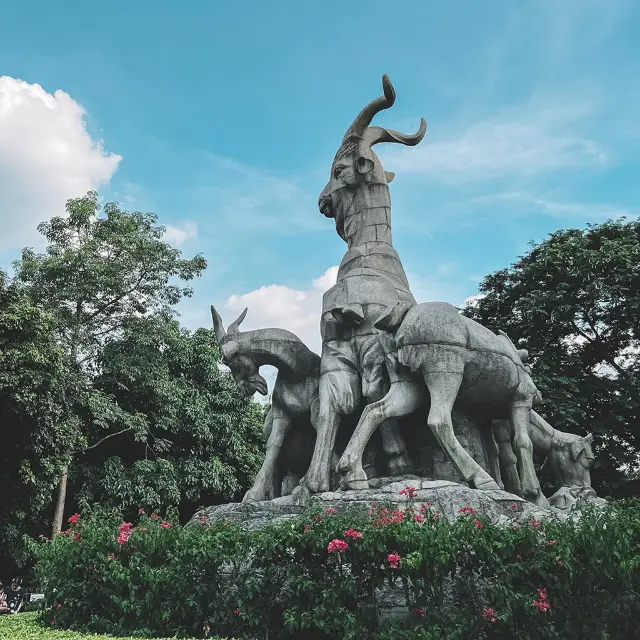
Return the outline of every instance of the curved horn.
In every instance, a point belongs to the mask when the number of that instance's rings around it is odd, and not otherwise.
[[[349,138],[353,136],[362,137],[370,124],[374,116],[382,110],[390,108],[395,103],[395,91],[389,77],[385,74],[382,78],[382,83],[384,95],[375,99],[362,109],[345,134],[343,141],[344,142]]]
[[[214,330],[218,343],[219,343],[226,337],[226,333],[223,324],[222,319],[213,305],[211,305],[211,312]]]
[[[235,334],[239,332],[239,326],[242,322],[246,316],[248,309],[249,308],[245,308],[238,318],[238,319],[234,321],[231,325],[229,325],[227,333],[230,335]]]
[[[414,134],[403,134],[399,132],[379,127],[369,127],[365,132],[364,137],[367,143],[371,146],[383,142],[394,142],[403,144],[407,146],[414,146],[421,142],[426,133],[427,127],[425,119],[421,118],[419,130]]]

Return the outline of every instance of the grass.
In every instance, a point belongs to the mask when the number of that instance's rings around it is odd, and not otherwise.
[[[83,633],[72,631],[62,631],[43,626],[39,623],[38,616],[38,612],[29,612],[15,615],[4,615],[0,616],[0,640],[98,640],[102,639],[117,640],[144,640],[139,636],[134,639],[132,636],[126,638]]]

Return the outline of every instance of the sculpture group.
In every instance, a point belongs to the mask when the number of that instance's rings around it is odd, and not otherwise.
[[[372,146],[382,142],[417,145],[427,133],[424,118],[417,133],[410,135],[371,125],[375,114],[394,105],[395,92],[388,76],[383,76],[383,95],[363,108],[346,132],[332,165],[330,178],[319,198],[319,212],[335,221],[336,231],[348,246],[339,268],[336,284],[324,294],[321,320],[322,356],[315,355],[293,334],[278,328],[241,332],[239,327],[248,310],[226,329],[217,311],[211,307],[214,327],[223,360],[245,394],[267,393],[266,382],[259,373],[260,365],[269,364],[278,370],[265,427],[267,450],[264,463],[245,501],[263,501],[290,494],[297,503],[304,504],[314,495],[334,488],[337,482],[344,489],[366,489],[370,480],[362,458],[377,447],[385,468],[383,473],[390,477],[412,473],[415,463],[406,429],[429,429],[463,481],[479,490],[506,490],[545,508],[551,504],[541,491],[533,458],[544,459],[560,489],[550,500],[555,507],[568,508],[578,499],[596,496],[590,486],[589,468],[593,461],[590,436],[583,437],[556,431],[532,409],[541,399],[531,375],[527,350],[517,348],[503,332],[495,333],[459,314],[454,306],[440,302],[416,303],[399,257],[392,244],[390,184],[395,174],[385,171]],[[454,409],[470,417],[479,430],[488,456],[484,467],[460,444],[453,415]],[[406,422],[424,407],[427,411],[426,420]],[[341,429],[346,434],[340,443],[337,437]]]

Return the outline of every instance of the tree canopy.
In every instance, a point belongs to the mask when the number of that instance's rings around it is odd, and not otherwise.
[[[532,250],[509,267],[487,276],[480,285],[480,298],[462,312],[495,330],[502,329],[515,341],[521,341],[529,350],[534,364],[533,373],[544,399],[540,412],[559,429],[581,434],[593,432],[596,437],[596,461],[592,477],[605,491],[617,489],[637,467],[640,448],[640,222],[621,219],[579,229],[558,230],[539,244],[532,244]]]

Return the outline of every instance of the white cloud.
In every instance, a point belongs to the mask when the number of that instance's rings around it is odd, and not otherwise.
[[[170,244],[177,246],[184,244],[188,240],[197,238],[197,228],[196,224],[190,222],[186,222],[180,227],[169,225],[165,225],[165,229],[164,240]]]
[[[55,215],[64,214],[66,199],[83,196],[87,191],[108,183],[118,167],[121,157],[105,151],[101,141],[93,139],[86,129],[85,110],[68,94],[60,90],[50,94],[40,86],[6,76],[0,76],[0,219],[3,231],[0,249],[14,249],[32,240],[38,223]]]
[[[544,174],[563,169],[604,166],[608,161],[607,153],[601,145],[583,132],[581,126],[594,110],[589,105],[579,104],[564,106],[550,106],[535,100],[519,109],[506,111],[499,117],[468,125],[457,135],[450,137],[439,137],[437,131],[426,139],[424,143],[414,150],[392,149],[387,154],[390,169],[423,174],[446,183],[455,183],[498,179],[516,175],[530,176]]]
[[[243,294],[230,296],[224,304],[229,319],[223,318],[227,325],[236,318],[246,306],[249,310],[243,328],[251,329],[271,327],[286,329],[294,333],[311,349],[319,354],[321,349],[320,320],[323,293],[335,284],[338,270],[338,266],[332,266],[320,278],[315,279],[309,289],[296,289],[282,285],[275,284],[261,287],[256,290]]]

